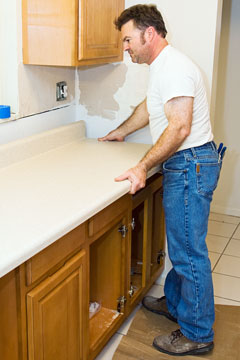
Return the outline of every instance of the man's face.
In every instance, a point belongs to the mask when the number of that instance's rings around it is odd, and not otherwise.
[[[131,57],[132,61],[132,62],[140,64],[144,63],[148,63],[150,56],[148,43],[146,40],[144,32],[134,26],[133,20],[131,20],[122,26],[122,27],[121,31],[123,43],[123,47],[124,51],[128,51]]]

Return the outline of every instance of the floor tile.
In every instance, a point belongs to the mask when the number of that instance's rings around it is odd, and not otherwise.
[[[240,278],[240,258],[238,257],[231,256],[227,255],[222,255],[219,261],[214,270],[215,273],[227,275],[231,276],[238,277]]]
[[[132,312],[124,322],[118,330],[117,333],[124,335],[126,335],[130,327],[136,313],[139,309],[140,309],[141,305],[140,303]]]
[[[230,255],[238,257],[240,257],[240,240],[231,239],[224,252],[225,255]]]
[[[230,305],[240,306],[240,302],[236,301],[230,300],[223,298],[215,296],[214,299],[215,304]]]
[[[217,262],[221,255],[222,254],[211,252],[209,252],[209,257],[211,264],[211,269],[213,270]]]
[[[211,211],[209,218],[209,220],[213,220],[221,222],[235,224],[239,224],[240,222],[240,218],[238,217],[223,214],[213,213]]]
[[[231,300],[240,301],[240,278],[233,277],[219,274],[213,273],[214,294],[214,296],[220,297]]]
[[[218,253],[222,253],[226,246],[229,240],[229,238],[215,235],[209,234],[208,233],[206,240],[206,241],[208,248],[209,251]]]
[[[237,226],[236,224],[232,224],[209,220],[208,225],[208,234],[217,235],[225,237],[231,237],[235,230]]]
[[[96,360],[112,360],[112,358],[123,336],[123,335],[117,333],[112,337],[103,349],[95,359]]]
[[[240,225],[239,225],[236,231],[233,236],[233,238],[238,239],[240,240]]]

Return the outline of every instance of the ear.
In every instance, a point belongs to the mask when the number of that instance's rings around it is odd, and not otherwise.
[[[153,37],[154,38],[156,31],[154,27],[153,26],[149,26],[145,31],[145,35],[148,40],[151,41],[152,41]]]

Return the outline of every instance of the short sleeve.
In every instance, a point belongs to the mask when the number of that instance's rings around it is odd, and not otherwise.
[[[169,76],[163,76],[160,86],[161,97],[162,99],[163,104],[165,104],[170,100],[173,98],[178,97],[184,96],[195,97],[196,89],[195,83],[193,78],[190,74],[178,73],[173,73]]]

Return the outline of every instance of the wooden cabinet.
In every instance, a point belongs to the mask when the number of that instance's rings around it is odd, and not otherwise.
[[[122,60],[122,46],[120,38],[120,34],[115,28],[113,23],[114,19],[120,15],[124,8],[124,0],[49,0],[45,1],[41,0],[22,0],[23,36],[23,60],[24,64],[46,65],[57,66],[72,66],[87,65],[114,62]]]
[[[162,177],[156,174],[147,181],[147,186],[142,190],[132,197],[132,225],[133,223],[130,244],[128,253],[130,266],[128,270],[128,313],[132,310],[159,276],[163,270],[164,266],[165,250],[165,238],[164,217],[162,203]]]
[[[121,228],[126,226],[128,217],[126,212],[121,219],[117,220],[105,234],[95,241],[90,247],[90,303],[98,303],[101,309],[90,319],[89,331],[90,343],[90,350],[91,358],[97,354],[103,345],[113,333],[122,321],[125,313],[125,309],[126,295],[125,291],[126,273],[126,256],[125,252],[128,235],[124,236],[121,232]]]
[[[86,319],[88,307],[84,294],[86,287],[86,252],[83,250],[72,258],[61,268],[55,273],[47,278],[27,294],[27,317],[28,339],[28,360],[50,360],[54,359],[63,360],[68,359],[75,360],[86,359],[84,352],[84,348],[86,333],[83,327],[86,323]]]
[[[9,360],[19,360],[19,354],[21,345],[20,342],[18,314],[19,298],[17,291],[17,271],[13,270],[8,274],[1,278],[0,279],[0,359]]]
[[[128,315],[152,285],[163,269],[164,261],[164,222],[162,206],[162,177],[156,174],[148,180],[146,187],[133,196],[127,194],[107,207],[17,268],[0,280],[0,358],[6,360],[55,360],[93,360],[110,338],[117,330]],[[98,311],[93,314],[89,312],[90,304],[99,304]]]
[[[166,255],[165,250],[165,233],[164,214],[162,202],[163,191],[162,186],[162,177],[157,176],[153,181],[153,178],[150,184],[152,199],[152,225],[151,242],[150,240],[151,246],[150,271],[150,276],[154,281],[157,275],[163,271],[164,267],[164,260]]]
[[[130,260],[129,278],[130,280],[128,287],[129,287],[128,293],[129,299],[128,304],[130,308],[138,301],[141,296],[144,289],[145,289],[148,276],[147,277],[148,270],[149,256],[149,251],[148,251],[151,232],[152,227],[151,224],[151,198],[150,187],[145,188],[133,196],[132,203],[132,228],[129,254]]]
[[[99,310],[94,314],[90,314],[89,325],[89,359],[95,358],[98,353],[118,328],[125,318],[126,292],[126,284],[127,274],[126,270],[127,262],[127,245],[130,237],[129,224],[131,220],[131,196],[127,194],[91,218],[87,223],[87,240],[89,244],[90,261],[89,264],[89,304],[98,304]]]

